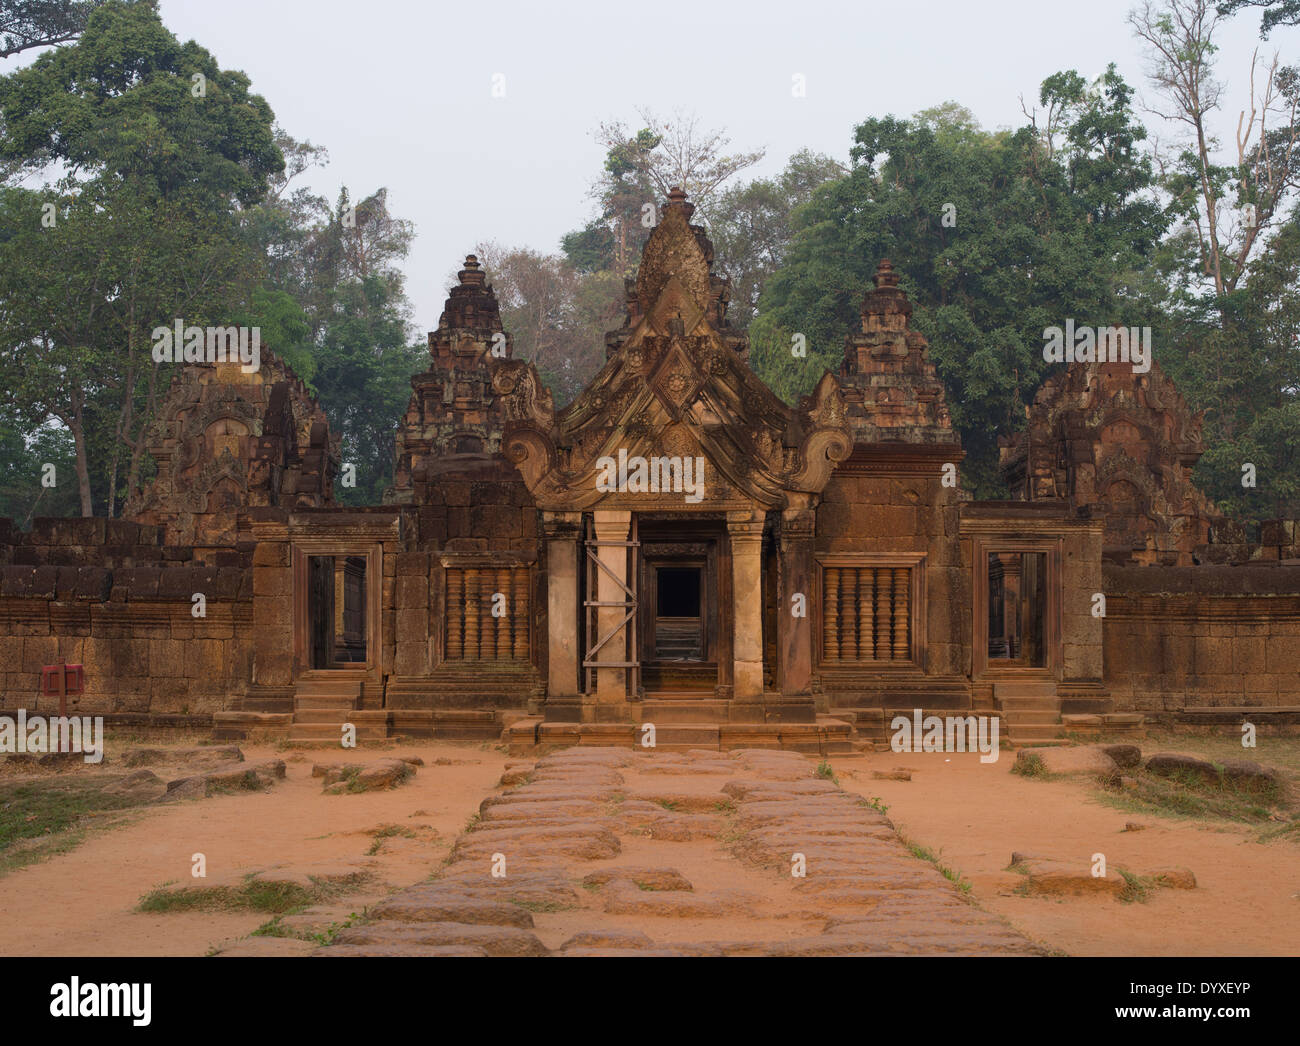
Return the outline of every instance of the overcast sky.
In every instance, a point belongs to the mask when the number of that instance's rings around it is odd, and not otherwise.
[[[759,175],[779,171],[790,154],[806,146],[847,160],[854,125],[869,116],[908,115],[951,98],[966,105],[986,129],[1023,124],[1020,97],[1032,104],[1042,78],[1071,67],[1092,79],[1114,60],[1128,81],[1145,89],[1142,52],[1125,21],[1134,0],[953,0],[880,3],[873,0],[725,0],[667,6],[550,0],[429,3],[403,0],[161,0],[163,20],[180,39],[195,38],[226,67],[244,70],[289,134],[328,148],[332,164],[309,183],[332,200],[344,184],[355,199],[387,185],[391,212],[415,223],[417,236],[406,268],[419,331],[436,326],[450,275],[476,243],[487,239],[554,252],[563,233],[585,224],[593,208],[587,194],[604,158],[591,133],[606,119],[634,120],[638,105],[668,113],[679,106],[697,112],[704,127],[726,127],[737,149],[767,148]],[[1229,140],[1246,92],[1250,51],[1258,44],[1258,12],[1245,12],[1228,23],[1221,34],[1220,75],[1226,82],[1224,135]],[[1300,30],[1284,28],[1263,47],[1300,59]],[[806,76],[806,98],[792,98],[792,75]],[[505,98],[492,98],[493,74],[505,76]]]

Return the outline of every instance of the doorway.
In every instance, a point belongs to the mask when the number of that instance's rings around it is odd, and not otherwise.
[[[1047,618],[1047,554],[1043,552],[989,552],[987,563],[988,619],[987,654],[989,666],[1043,668],[1047,662],[1046,622]]]
[[[719,584],[724,528],[722,520],[704,517],[676,518],[640,516],[637,523],[640,543],[638,627],[638,647],[644,693],[676,696],[712,694],[722,681],[719,667],[725,623]],[[722,656],[730,655],[729,646]]]
[[[697,566],[661,566],[655,568],[656,611],[655,622],[655,660],[666,662],[699,662],[704,660],[704,645],[702,603],[702,569]]]
[[[307,607],[309,634],[309,668],[314,670],[353,669],[366,666],[367,660],[367,556],[309,555],[307,559],[308,582]]]

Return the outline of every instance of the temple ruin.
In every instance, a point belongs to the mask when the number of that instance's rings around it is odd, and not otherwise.
[[[180,368],[149,440],[158,476],[129,500],[126,520],[38,520],[29,534],[0,521],[0,658],[5,708],[34,707],[42,664],[83,663],[88,687],[80,708],[112,715],[209,722],[219,738],[271,733],[297,740],[336,741],[345,722],[362,737],[506,738],[518,751],[542,744],[633,743],[654,723],[659,745],[843,751],[857,739],[880,740],[893,714],[966,711],[1002,716],[1014,741],[1046,740],[1079,725],[1122,727],[1153,715],[1262,716],[1295,704],[1300,682],[1300,548],[1295,521],[1273,521],[1254,534],[1223,519],[1190,479],[1202,447],[1199,422],[1158,367],[1074,364],[1052,375],[1028,409],[1025,429],[1003,441],[1007,500],[971,501],[957,483],[963,454],[925,338],[910,326],[912,308],[889,261],[881,261],[839,365],[792,409],[749,368],[747,336],[728,325],[729,280],[714,271],[712,245],[676,189],[661,209],[600,372],[560,411],[531,363],[516,358],[486,274],[472,255],[459,273],[396,432],[394,485],[379,506],[343,508],[332,497],[340,450],[310,392],[269,352],[257,374],[226,364]]]

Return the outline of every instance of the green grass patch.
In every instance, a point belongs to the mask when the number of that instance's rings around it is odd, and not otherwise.
[[[969,898],[972,890],[972,884],[959,872],[942,862],[939,856],[927,847],[922,846],[904,838],[904,843],[913,856],[930,863],[947,879],[956,887],[963,896]]]
[[[85,829],[91,822],[108,823],[105,815],[139,806],[139,800],[106,794],[101,789],[113,779],[82,779],[58,777],[54,778],[0,783],[0,876],[53,855],[74,849],[85,837]]]
[[[734,801],[728,799],[715,803],[713,809],[717,812],[727,816],[734,815],[737,809]]]
[[[1209,781],[1199,774],[1184,770],[1165,776],[1150,773],[1143,769],[1134,768],[1126,773],[1130,786],[1108,785],[1099,797],[1105,804],[1123,811],[1176,818],[1249,824],[1264,824],[1277,819],[1282,795],[1279,789],[1242,788],[1220,774],[1219,781]],[[1274,836],[1286,838],[1285,827]]]
[[[249,876],[238,886],[202,886],[174,887],[166,883],[141,897],[136,910],[143,913],[166,913],[208,911],[255,911],[283,916],[332,899],[360,886],[369,875],[359,873],[344,880],[326,882],[310,877],[311,887],[289,882],[256,880]]]
[[[1040,756],[1031,754],[1022,759],[1018,758],[1012,768],[1011,772],[1027,778],[1049,779],[1051,775],[1047,770]]]
[[[858,800],[859,805],[874,810],[883,815],[887,815],[889,807],[880,797],[862,798]]]
[[[816,769],[816,773],[819,778],[830,781],[837,785],[839,784],[838,780],[831,765],[827,760],[823,759],[818,765]]]
[[[1125,885],[1119,896],[1119,900],[1124,903],[1145,903],[1149,900],[1152,893],[1159,885],[1155,878],[1150,876],[1141,876],[1122,868],[1116,869],[1124,880]]]
[[[392,824],[386,824],[372,832],[373,841],[366,855],[376,855],[381,851],[385,840],[396,837],[401,837],[413,839],[417,837],[417,833],[408,826]]]
[[[676,812],[679,808],[679,804],[671,800],[657,799],[653,801],[658,805],[666,810]]]

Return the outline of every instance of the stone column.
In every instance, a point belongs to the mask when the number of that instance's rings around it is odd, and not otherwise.
[[[810,508],[792,508],[783,511],[780,538],[780,579],[777,632],[782,695],[787,698],[807,695],[810,700],[813,651],[812,622],[813,615],[812,594],[815,512]]]
[[[563,721],[576,720],[580,717],[578,627],[580,610],[578,600],[579,543],[581,532],[581,514],[574,512],[543,512],[543,528],[546,540],[547,562],[548,684],[546,718]]]
[[[628,541],[631,518],[631,511],[599,510],[594,512],[596,541],[616,543],[598,546],[598,557],[604,568],[597,571],[597,599],[601,604],[624,603],[629,598],[620,583],[627,585]],[[596,661],[620,664],[630,660],[628,642],[630,624],[619,626],[629,612],[624,606],[600,606],[597,615],[597,635],[592,641],[605,636],[617,628],[617,632],[598,652]],[[598,668],[596,672],[596,696],[598,704],[609,704],[626,701],[628,672],[622,667]]]
[[[727,513],[727,527],[729,535],[732,566],[733,646],[733,697],[737,703],[761,703],[763,698],[761,555],[763,513],[760,509]]]

